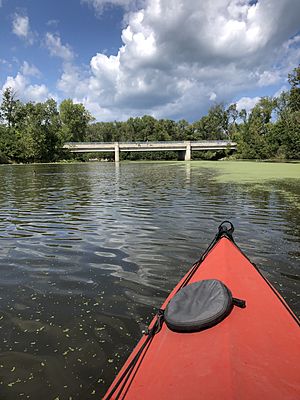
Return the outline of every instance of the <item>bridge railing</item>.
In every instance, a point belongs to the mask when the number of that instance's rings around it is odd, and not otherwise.
[[[139,144],[144,145],[156,144],[179,145],[184,144],[188,142],[192,145],[195,144],[210,144],[210,143],[218,145],[224,145],[228,144],[235,145],[236,143],[229,140],[196,140],[190,141],[186,140],[184,141],[142,141],[114,142],[66,142],[65,145],[75,146],[96,145],[114,145],[115,143],[127,145],[135,145]]]

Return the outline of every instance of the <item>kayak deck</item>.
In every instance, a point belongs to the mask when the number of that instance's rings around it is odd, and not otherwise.
[[[199,332],[189,333],[180,333],[171,331],[164,322],[161,329],[146,346],[128,379],[110,398],[107,393],[104,399],[196,399],[214,400],[245,399],[296,399],[300,394],[299,364],[300,354],[299,328],[296,318],[278,293],[261,275],[234,243],[225,236],[218,240],[192,276],[188,284],[206,279],[218,279],[227,285],[234,297],[246,300],[246,308],[242,309],[235,307],[227,318],[214,327]],[[144,335],[112,384],[111,389],[146,340]],[[185,278],[182,279],[166,300],[162,307],[163,310],[180,287]]]

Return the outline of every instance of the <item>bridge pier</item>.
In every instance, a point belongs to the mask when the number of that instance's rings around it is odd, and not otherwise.
[[[191,159],[191,143],[190,141],[186,141],[184,142],[186,149],[184,150],[179,150],[178,153],[178,160],[185,161],[190,161]]]
[[[115,162],[119,162],[120,160],[120,154],[119,143],[117,142],[116,141],[114,145],[115,155]]]
[[[191,159],[191,143],[190,141],[186,141],[185,144],[186,144],[185,157],[185,161],[190,161]]]

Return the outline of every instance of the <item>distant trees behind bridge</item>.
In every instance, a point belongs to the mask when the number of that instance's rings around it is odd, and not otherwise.
[[[17,162],[50,162],[73,157],[88,157],[84,155],[71,155],[62,150],[63,143],[70,141],[91,141],[110,142],[121,141],[216,140],[229,139],[238,142],[238,149],[235,154],[235,158],[258,159],[300,159],[300,64],[288,77],[290,89],[274,98],[268,97],[262,97],[251,111],[238,110],[235,103],[226,108],[223,104],[216,104],[209,109],[207,114],[191,124],[185,120],[175,121],[167,119],[158,120],[148,115],[141,117],[131,118],[123,122],[95,122],[94,118],[82,104],[76,104],[70,99],[66,99],[58,106],[55,100],[50,99],[43,103],[21,102],[11,88],[7,88],[4,92],[0,109],[0,163]],[[123,154],[124,158],[172,158],[172,153],[165,154],[157,152],[155,153],[145,153]],[[199,152],[199,157],[214,158],[223,156],[226,154],[211,152]]]

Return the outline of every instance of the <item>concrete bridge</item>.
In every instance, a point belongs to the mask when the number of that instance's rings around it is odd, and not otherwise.
[[[62,147],[74,153],[108,152],[115,152],[115,161],[118,162],[120,158],[120,151],[162,151],[178,151],[178,159],[189,161],[192,157],[192,150],[213,150],[236,149],[236,143],[231,141],[220,140],[216,141],[175,141],[153,142],[68,142]]]

